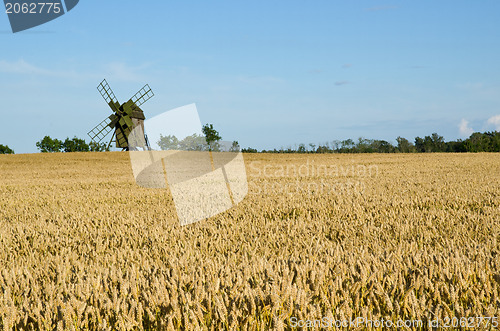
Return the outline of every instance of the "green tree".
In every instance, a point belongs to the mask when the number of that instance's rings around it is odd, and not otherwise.
[[[431,137],[432,147],[432,151],[435,152],[444,152],[446,149],[444,138],[444,137],[439,135],[436,133],[432,133]]]
[[[390,143],[384,140],[373,140],[373,141],[370,145],[370,149],[378,153],[390,153],[394,152],[395,149],[393,145]]]
[[[415,147],[417,152],[422,153],[422,152],[426,152],[425,148],[424,139],[420,137],[417,136],[415,139]]]
[[[238,141],[233,141],[231,146],[230,148],[230,152],[239,152],[240,150],[241,149],[239,144]]]
[[[355,148],[356,150],[356,152],[363,153],[369,153],[374,152],[373,147],[374,140],[367,139],[360,137],[358,139],[358,143],[357,143]]]
[[[195,133],[195,134],[186,137],[182,140],[179,143],[179,148],[180,150],[189,151],[200,151],[207,150],[208,148],[207,144],[204,137]]]
[[[476,132],[472,133],[470,137],[466,139],[464,143],[465,147],[468,152],[500,152],[500,132],[494,131],[492,132],[483,132],[485,133]]]
[[[329,153],[332,151],[329,148],[328,143],[324,144],[326,145],[320,145],[322,144],[319,145],[316,151],[316,153]]]
[[[60,152],[63,146],[63,142],[57,139],[53,139],[49,136],[45,136],[41,141],[36,142],[36,146],[42,153],[53,152]]]
[[[62,144],[62,148],[64,152],[88,152],[90,149],[89,145],[82,139],[80,139],[75,136],[75,137],[71,139],[67,138],[66,139]]]
[[[0,143],[0,154],[14,154],[14,150],[10,149],[7,145],[1,145]]]
[[[102,143],[97,143],[93,141],[89,143],[89,148],[91,152],[100,152],[109,151],[109,149],[106,144]]]
[[[399,136],[396,138],[397,144],[397,151],[401,152],[402,153],[407,153],[414,152],[416,151],[415,146],[407,139]]]
[[[164,136],[160,134],[160,139],[157,143],[162,150],[178,150],[180,149],[179,145],[179,141],[177,137],[173,135]]]
[[[339,152],[347,153],[348,152],[354,152],[355,146],[355,144],[353,140],[349,138],[340,142],[340,144],[341,148],[340,148]]]
[[[221,139],[221,137],[219,133],[214,129],[212,124],[205,124],[202,129],[202,131],[204,135],[210,151],[214,150],[218,150],[218,143]]]

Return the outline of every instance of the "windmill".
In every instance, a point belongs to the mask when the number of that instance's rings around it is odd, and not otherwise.
[[[128,101],[120,105],[105,78],[97,88],[100,93],[111,109],[113,114],[106,118],[90,131],[89,130],[88,135],[94,143],[100,144],[109,134],[110,132],[114,131],[107,146],[108,150],[114,139],[117,148],[122,148],[122,150],[129,150],[129,140],[134,139],[133,149],[137,146],[145,149],[149,149],[149,144],[146,136],[144,132],[144,123],[145,117],[143,111],[139,107],[152,97],[155,96],[148,84],[141,89]],[[138,137],[132,137],[138,134]]]

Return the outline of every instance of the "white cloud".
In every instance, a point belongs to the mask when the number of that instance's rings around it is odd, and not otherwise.
[[[500,115],[496,115],[491,117],[487,120],[487,123],[494,126],[497,131],[500,131]]]
[[[77,71],[73,69],[65,70],[53,70],[41,67],[27,62],[23,58],[15,61],[0,60],[0,73],[23,75],[30,75],[72,79],[70,80],[76,81],[85,79],[94,80],[102,79],[103,74],[108,78],[114,81],[142,81],[146,80],[142,72],[150,66],[147,64],[143,64],[134,67],[122,62],[114,62],[103,65],[103,70],[94,71],[84,71],[84,68]]]
[[[460,135],[464,137],[468,137],[475,131],[469,126],[469,122],[467,120],[463,119],[462,119],[459,125],[458,124]]]
[[[143,81],[147,79],[139,72],[148,66],[147,65],[143,65],[136,67],[129,66],[125,63],[121,62],[113,62],[106,65],[106,73],[107,71],[106,77],[108,77],[112,80],[117,81]]]
[[[14,62],[4,61],[6,60],[0,60],[0,72],[6,73],[21,74],[47,75],[49,75],[52,73],[50,71],[42,68],[37,67],[27,62],[22,59]]]
[[[88,78],[94,78],[95,74],[89,73],[88,72],[82,73],[77,72],[72,69],[70,70],[53,70],[45,68],[29,63],[23,59],[20,59],[16,61],[10,61],[0,60],[0,73],[14,74],[21,75],[26,75],[39,76],[61,78],[70,79],[74,81],[83,79]]]

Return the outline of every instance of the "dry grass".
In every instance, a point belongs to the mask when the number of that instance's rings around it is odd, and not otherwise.
[[[184,227],[178,225],[174,207],[167,191],[137,187],[132,176],[127,153],[108,153],[0,155],[0,325],[5,329],[164,329],[290,329],[289,318],[312,319],[324,316],[339,319],[360,317],[429,320],[440,317],[500,316],[500,154],[350,155],[245,155],[250,194],[235,208],[208,220]],[[310,170],[303,176],[280,172],[285,165],[308,165]],[[338,172],[313,174],[322,165]],[[376,172],[362,173],[370,164]]]

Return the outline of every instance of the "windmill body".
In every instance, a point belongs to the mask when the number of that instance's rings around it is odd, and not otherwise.
[[[112,114],[101,122],[88,133],[89,136],[94,143],[101,144],[110,133],[113,132],[108,144],[108,149],[114,140],[117,148],[122,148],[122,150],[129,150],[131,146],[143,148],[144,150],[149,149],[148,141],[144,131],[144,122],[145,118],[144,113],[140,107],[144,103],[154,95],[149,85],[146,85],[129,100],[122,104],[118,102],[113,92],[106,81],[104,79],[97,88],[104,99],[112,110]],[[134,143],[130,144],[131,140],[134,140]]]

